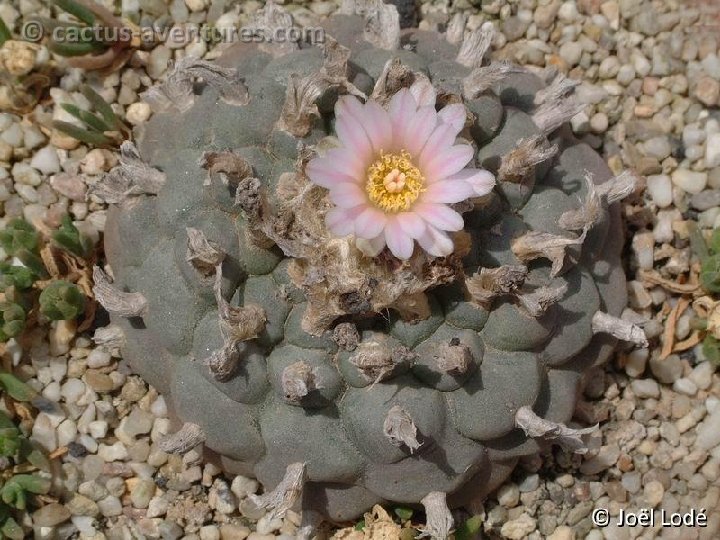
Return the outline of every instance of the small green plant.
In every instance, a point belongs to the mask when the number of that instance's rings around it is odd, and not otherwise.
[[[0,538],[9,538],[15,540],[20,540],[25,537],[25,533],[19,524],[20,514],[35,504],[35,495],[49,493],[51,485],[50,479],[38,471],[49,471],[48,460],[32,443],[22,431],[4,411],[0,410],[0,460],[4,461],[0,477]],[[0,390],[15,401],[29,402],[36,396],[36,392],[29,386],[10,373],[0,371]]]
[[[15,290],[22,291],[29,289],[33,284],[35,277],[33,273],[29,268],[22,266],[16,266],[6,262],[0,262],[0,292],[14,286]]]
[[[19,304],[9,301],[4,301],[0,303],[0,342],[4,342],[11,338],[18,336],[23,330],[25,326],[26,316],[25,310]]]
[[[53,282],[44,289],[40,295],[40,312],[51,320],[71,320],[76,318],[83,313],[85,305],[85,297],[77,285],[68,282],[63,280],[59,280]]]
[[[90,240],[82,235],[73,224],[69,216],[64,216],[60,228],[52,232],[49,239],[41,236],[30,223],[22,219],[12,220],[0,233],[0,245],[9,256],[19,259],[23,265],[13,264],[9,261],[0,261],[0,343],[18,336],[24,331],[28,320],[35,320],[29,314],[37,309],[50,320],[73,320],[83,314],[86,304],[85,296],[79,287],[67,280],[60,279],[58,275],[50,275],[40,254],[41,248],[50,240],[54,245],[73,259],[73,265],[87,265],[86,259],[91,254],[93,246]],[[50,250],[51,257],[58,250]],[[48,282],[47,277],[54,279]]]
[[[40,236],[32,225],[28,222],[21,218],[15,218],[9,222],[4,230],[0,231],[0,245],[8,255],[18,258],[24,265],[38,277],[46,277],[47,273],[39,254],[39,246]]]
[[[55,53],[68,58],[71,66],[91,70],[113,71],[122,67],[131,55],[133,50],[138,44],[129,28],[108,9],[91,1],[55,0],[56,7],[71,15],[77,22],[66,22],[43,17],[37,19],[42,24],[47,35],[51,36],[48,43],[49,49]]]
[[[117,146],[130,135],[130,129],[114,112],[108,103],[88,85],[83,85],[80,89],[81,93],[88,99],[94,112],[84,110],[73,104],[65,103],[59,104],[63,109],[83,123],[85,127],[80,127],[72,123],[57,120],[53,122],[53,127],[74,138],[89,145],[104,147],[110,147]]]
[[[87,237],[82,235],[72,221],[69,215],[65,215],[61,220],[61,225],[57,230],[52,233],[51,237],[54,243],[59,247],[79,257],[86,257],[91,251],[93,246],[91,240]]]
[[[706,242],[696,225],[692,224],[690,228],[690,237],[692,249],[698,257],[700,262],[700,273],[699,277],[702,288],[711,296],[720,293],[720,228],[712,231],[709,241]],[[720,331],[717,327],[717,321],[713,314],[720,311],[719,304],[714,296],[708,303],[709,313],[708,320],[700,319],[693,322],[693,326],[706,332],[702,345],[703,356],[716,366],[720,366]]]

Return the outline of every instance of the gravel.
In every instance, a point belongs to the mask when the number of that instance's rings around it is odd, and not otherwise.
[[[626,202],[623,210],[628,224],[628,316],[643,323],[651,343],[648,348],[623,350],[588,382],[573,421],[581,425],[602,423],[586,456],[574,456],[556,448],[523,460],[511,478],[483,503],[457,513],[459,521],[474,512],[483,516],[483,531],[492,537],[531,539],[683,537],[684,532],[651,528],[635,533],[618,527],[592,528],[592,509],[609,509],[611,515],[648,506],[675,511],[720,508],[720,377],[694,340],[699,307],[692,303],[675,319],[670,354],[664,351],[669,314],[681,296],[672,284],[692,283],[693,262],[687,227],[693,221],[705,230],[720,226],[720,63],[717,38],[697,25],[699,16],[693,4],[674,10],[670,1],[630,0],[522,0],[518,2],[421,2],[421,29],[441,28],[458,9],[468,14],[468,29],[490,23],[498,30],[492,46],[500,57],[507,51],[539,68],[553,66],[582,81],[576,92],[587,106],[570,122],[579,138],[605,155],[615,173],[628,166],[646,176],[644,192]],[[93,344],[91,331],[78,335],[74,326],[62,323],[35,337],[25,360],[17,343],[8,342],[7,353],[44,399],[31,425],[31,438],[48,452],[58,451],[63,495],[29,515],[38,537],[122,538],[141,537],[170,539],[233,540],[294,537],[300,522],[294,511],[277,521],[256,508],[247,496],[262,490],[255,479],[225,474],[204,459],[200,448],[178,457],[164,453],[157,444],[172,429],[164,399],[139,379],[116,352]],[[51,102],[42,102],[30,116],[0,113],[0,222],[20,214],[55,225],[67,211],[86,234],[97,239],[104,229],[105,206],[85,196],[89,187],[118,162],[114,151],[91,148],[44,126],[52,119],[73,120],[56,103],[70,102],[87,107],[78,85],[89,80],[131,126],[142,126],[152,113],[137,97],[166,72],[168,63],[184,54],[214,55],[205,43],[173,44],[138,52],[122,70],[104,77],[67,68],[57,87],[50,89]],[[173,23],[214,21],[218,27],[244,23],[261,3],[245,1],[233,7],[203,0],[140,0],[122,3],[127,16],[147,24],[158,19]],[[0,5],[0,16],[17,30],[24,17],[51,14],[34,0]],[[340,2],[285,2],[308,25],[335,10]],[[720,536],[720,513],[708,513],[709,527],[688,533],[708,540]],[[50,58],[43,46],[32,60],[39,66]],[[661,279],[647,280],[648,272]]]

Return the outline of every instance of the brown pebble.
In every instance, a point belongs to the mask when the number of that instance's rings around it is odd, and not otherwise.
[[[94,390],[98,392],[108,392],[112,390],[114,385],[112,379],[108,375],[93,369],[88,369],[85,373],[85,382]]]

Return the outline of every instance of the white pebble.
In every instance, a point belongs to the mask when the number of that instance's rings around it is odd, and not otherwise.
[[[111,355],[104,349],[99,347],[92,350],[87,358],[87,368],[98,368],[108,366],[111,362]]]
[[[60,171],[60,164],[56,150],[53,146],[49,145],[42,148],[35,153],[30,163],[30,166],[46,175],[57,173]]]
[[[59,425],[57,429],[58,441],[58,446],[66,446],[70,443],[74,441],[77,435],[77,426],[75,422],[71,419],[66,419]]]
[[[673,383],[673,390],[679,393],[692,397],[696,395],[698,390],[697,386],[690,379],[686,378],[680,378]]]
[[[697,172],[686,169],[677,169],[672,175],[672,182],[677,186],[689,193],[696,194],[701,192],[706,188],[708,176],[706,172]]]
[[[84,382],[78,379],[70,379],[65,383],[63,384],[61,392],[67,403],[74,404],[78,402],[81,396],[85,393],[86,387]]]
[[[88,430],[91,436],[97,439],[100,439],[105,437],[107,433],[108,423],[104,421],[97,420],[89,423],[88,426]]]
[[[150,115],[151,111],[149,104],[142,102],[132,103],[127,109],[126,116],[127,121],[133,125],[137,125],[143,123],[148,120]]]
[[[38,170],[25,163],[20,162],[16,162],[13,166],[11,173],[15,182],[21,184],[31,186],[39,186],[42,182],[42,178]]]
[[[127,459],[128,455],[127,449],[123,443],[119,441],[111,445],[100,444],[97,455],[107,462],[117,461]]]
[[[720,133],[714,133],[709,135],[707,139],[705,159],[706,166],[710,168],[720,166]]]
[[[670,177],[666,175],[652,175],[647,178],[647,191],[654,203],[661,208],[665,208],[671,205],[673,201],[672,194],[672,183]]]

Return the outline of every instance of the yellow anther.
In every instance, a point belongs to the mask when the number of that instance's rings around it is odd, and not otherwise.
[[[398,153],[381,153],[379,158],[368,168],[368,177],[366,188],[370,201],[377,207],[386,212],[394,213],[409,210],[424,189],[424,179],[419,170],[412,162],[409,155],[404,149]]]

